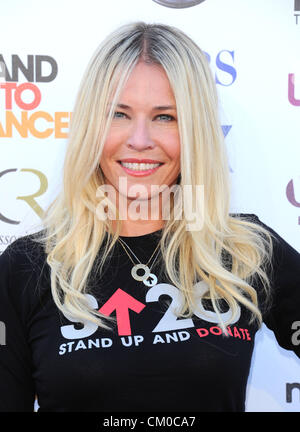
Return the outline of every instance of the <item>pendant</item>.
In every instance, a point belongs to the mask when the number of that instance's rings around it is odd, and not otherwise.
[[[157,278],[155,274],[151,273],[149,267],[143,264],[137,264],[132,268],[131,273],[132,277],[136,280],[138,281],[142,281],[145,285],[150,287],[156,285],[157,281]],[[137,274],[138,270],[141,270],[141,268],[144,272],[145,273],[141,276]]]
[[[151,287],[157,284],[157,278],[155,274],[151,273],[150,273],[148,277],[149,278],[144,279],[143,282],[145,285]]]
[[[137,264],[132,268],[131,273],[132,276],[135,280],[139,281],[143,281],[148,278],[150,274],[150,270],[149,267],[143,264]],[[137,273],[137,271],[141,269],[144,270],[144,274],[141,276],[140,277]]]

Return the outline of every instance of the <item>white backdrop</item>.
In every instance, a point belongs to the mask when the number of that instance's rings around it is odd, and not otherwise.
[[[289,0],[207,0],[193,7],[180,9],[165,7],[151,0],[53,0],[49,2],[34,0],[0,0],[1,31],[0,67],[0,253],[17,237],[38,230],[41,212],[52,200],[60,186],[69,117],[82,74],[90,57],[104,36],[119,25],[136,20],[165,23],[179,27],[192,37],[210,57],[212,70],[215,74],[221,105],[220,115],[226,136],[226,143],[229,153],[233,188],[232,211],[255,213],[300,252],[300,168],[299,129],[300,99],[300,1]],[[300,389],[294,388],[290,403],[286,389],[288,383],[300,383],[300,365],[296,355],[278,347],[272,332],[264,327],[257,336],[247,395],[246,411],[300,411]],[[24,65],[32,64],[27,72],[12,75],[19,58]],[[5,67],[11,78],[9,84],[5,78]],[[36,194],[31,203],[27,197]]]

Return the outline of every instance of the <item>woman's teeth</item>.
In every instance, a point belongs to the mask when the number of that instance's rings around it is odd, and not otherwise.
[[[136,171],[144,171],[158,167],[161,164],[159,163],[152,164],[148,163],[132,163],[124,162],[120,161],[121,165],[129,169]]]

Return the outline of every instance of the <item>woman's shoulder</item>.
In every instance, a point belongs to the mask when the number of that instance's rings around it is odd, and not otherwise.
[[[8,266],[12,269],[16,271],[19,266],[20,269],[24,269],[29,266],[31,269],[41,263],[45,261],[46,257],[43,244],[41,241],[41,239],[44,233],[44,229],[39,231],[31,234],[24,235],[19,237],[6,247],[6,248],[0,256],[0,268],[3,268],[3,266]]]
[[[262,223],[260,219],[256,214],[250,213],[239,213],[235,212],[233,213],[229,213],[229,215],[230,217],[244,221],[250,222],[257,223],[261,224]]]
[[[42,298],[44,294],[49,292],[49,269],[46,260],[46,256],[43,250],[43,245],[37,241],[41,237],[42,231],[36,233],[23,236],[18,238],[9,245],[6,248],[0,257],[0,315],[1,321],[5,322],[8,328],[13,330],[18,322],[22,328],[21,332],[26,328],[29,318],[36,307],[41,304]]]
[[[270,234],[272,242],[273,248],[273,254],[275,261],[280,260],[281,262],[283,258],[287,258],[291,257],[299,261],[300,257],[300,253],[294,247],[290,245],[284,237],[280,234],[262,218],[255,214],[243,213],[231,213],[230,216],[249,222],[251,222],[260,227],[264,229]]]
[[[275,230],[271,227],[260,217],[256,214],[252,213],[230,213],[229,216],[235,219],[238,219],[244,222],[249,222],[255,226],[255,225],[260,228],[262,228],[268,232],[271,236],[272,240],[276,242],[281,239],[281,238]]]

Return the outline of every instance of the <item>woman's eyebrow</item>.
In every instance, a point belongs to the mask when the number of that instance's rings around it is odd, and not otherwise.
[[[174,109],[175,111],[176,107],[173,105],[163,105],[161,106],[155,106],[154,109],[157,110],[169,110]]]
[[[174,109],[175,111],[176,107],[173,105],[161,105],[159,106],[155,106],[154,105],[153,110],[169,110]],[[121,104],[117,104],[117,107],[123,109],[131,109],[131,107],[125,104],[119,103]]]

